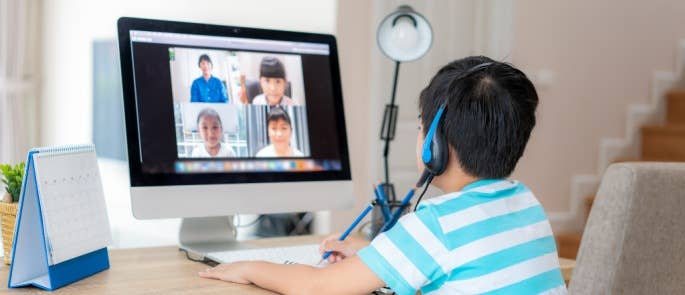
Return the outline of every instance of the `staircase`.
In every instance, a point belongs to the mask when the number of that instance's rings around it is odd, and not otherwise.
[[[641,127],[641,150],[639,159],[621,159],[613,162],[653,161],[664,162],[685,162],[685,89],[671,89],[665,96],[666,117],[665,124],[661,125],[646,125]],[[582,235],[582,233],[563,233],[555,235],[558,251],[560,257],[575,259],[579,248]],[[592,206],[595,196],[594,195],[585,197],[586,220]]]

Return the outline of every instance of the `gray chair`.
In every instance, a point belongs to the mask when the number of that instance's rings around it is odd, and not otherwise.
[[[621,163],[610,166],[604,176],[590,214],[582,239],[574,271],[569,288],[570,294],[685,294],[685,163]]]

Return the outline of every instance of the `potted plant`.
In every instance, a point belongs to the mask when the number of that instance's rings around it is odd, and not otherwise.
[[[0,203],[0,220],[2,231],[2,240],[4,251],[4,260],[5,264],[10,264],[11,260],[10,256],[12,247],[12,243],[14,239],[14,230],[17,213],[18,205],[23,179],[25,167],[25,163],[21,163],[16,165],[0,165],[0,173],[2,177],[2,181],[6,187]]]

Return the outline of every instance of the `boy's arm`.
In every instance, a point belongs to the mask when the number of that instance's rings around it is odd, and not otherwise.
[[[228,281],[237,283],[252,284],[284,294],[367,294],[386,285],[376,274],[372,272],[360,258],[355,255],[335,264],[320,268],[303,265],[284,265],[265,262],[242,262],[227,264],[223,264],[200,273],[201,277]]]

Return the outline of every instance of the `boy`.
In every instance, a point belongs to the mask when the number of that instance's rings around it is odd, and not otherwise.
[[[263,93],[256,96],[253,100],[252,104],[257,105],[282,106],[296,105],[295,101],[285,95],[287,83],[284,64],[278,58],[272,57],[264,57],[260,64],[260,85]]]
[[[267,124],[268,136],[271,143],[258,151],[255,157],[304,157],[303,153],[291,145],[291,136],[293,131],[291,119],[286,111],[280,107],[273,107],[269,112],[267,119]]]
[[[206,54],[202,54],[198,59],[198,67],[200,68],[202,75],[194,80],[191,86],[191,102],[223,103],[229,102],[229,99],[224,84],[217,78],[211,74],[213,67],[210,57]]]
[[[519,182],[505,180],[512,172],[525,147],[535,123],[535,111],[538,99],[533,85],[522,72],[507,64],[497,62],[485,57],[470,57],[452,62],[441,69],[421,93],[419,102],[421,127],[417,139],[417,158],[421,157],[421,150],[428,128],[443,102],[448,102],[440,127],[449,151],[447,166],[443,173],[433,178],[432,184],[447,194],[423,202],[414,213],[407,214],[392,228],[376,237],[369,245],[363,241],[353,239],[337,242],[332,237],[323,241],[321,251],[333,250],[332,265],[320,269],[301,265],[278,265],[260,262],[247,262],[224,265],[199,273],[203,277],[256,285],[286,294],[364,294],[386,285],[398,294],[415,294],[419,289],[424,294],[566,294],[566,289],[561,274],[551,229],[542,208],[530,191]],[[423,162],[419,159],[419,171],[424,170]]]

